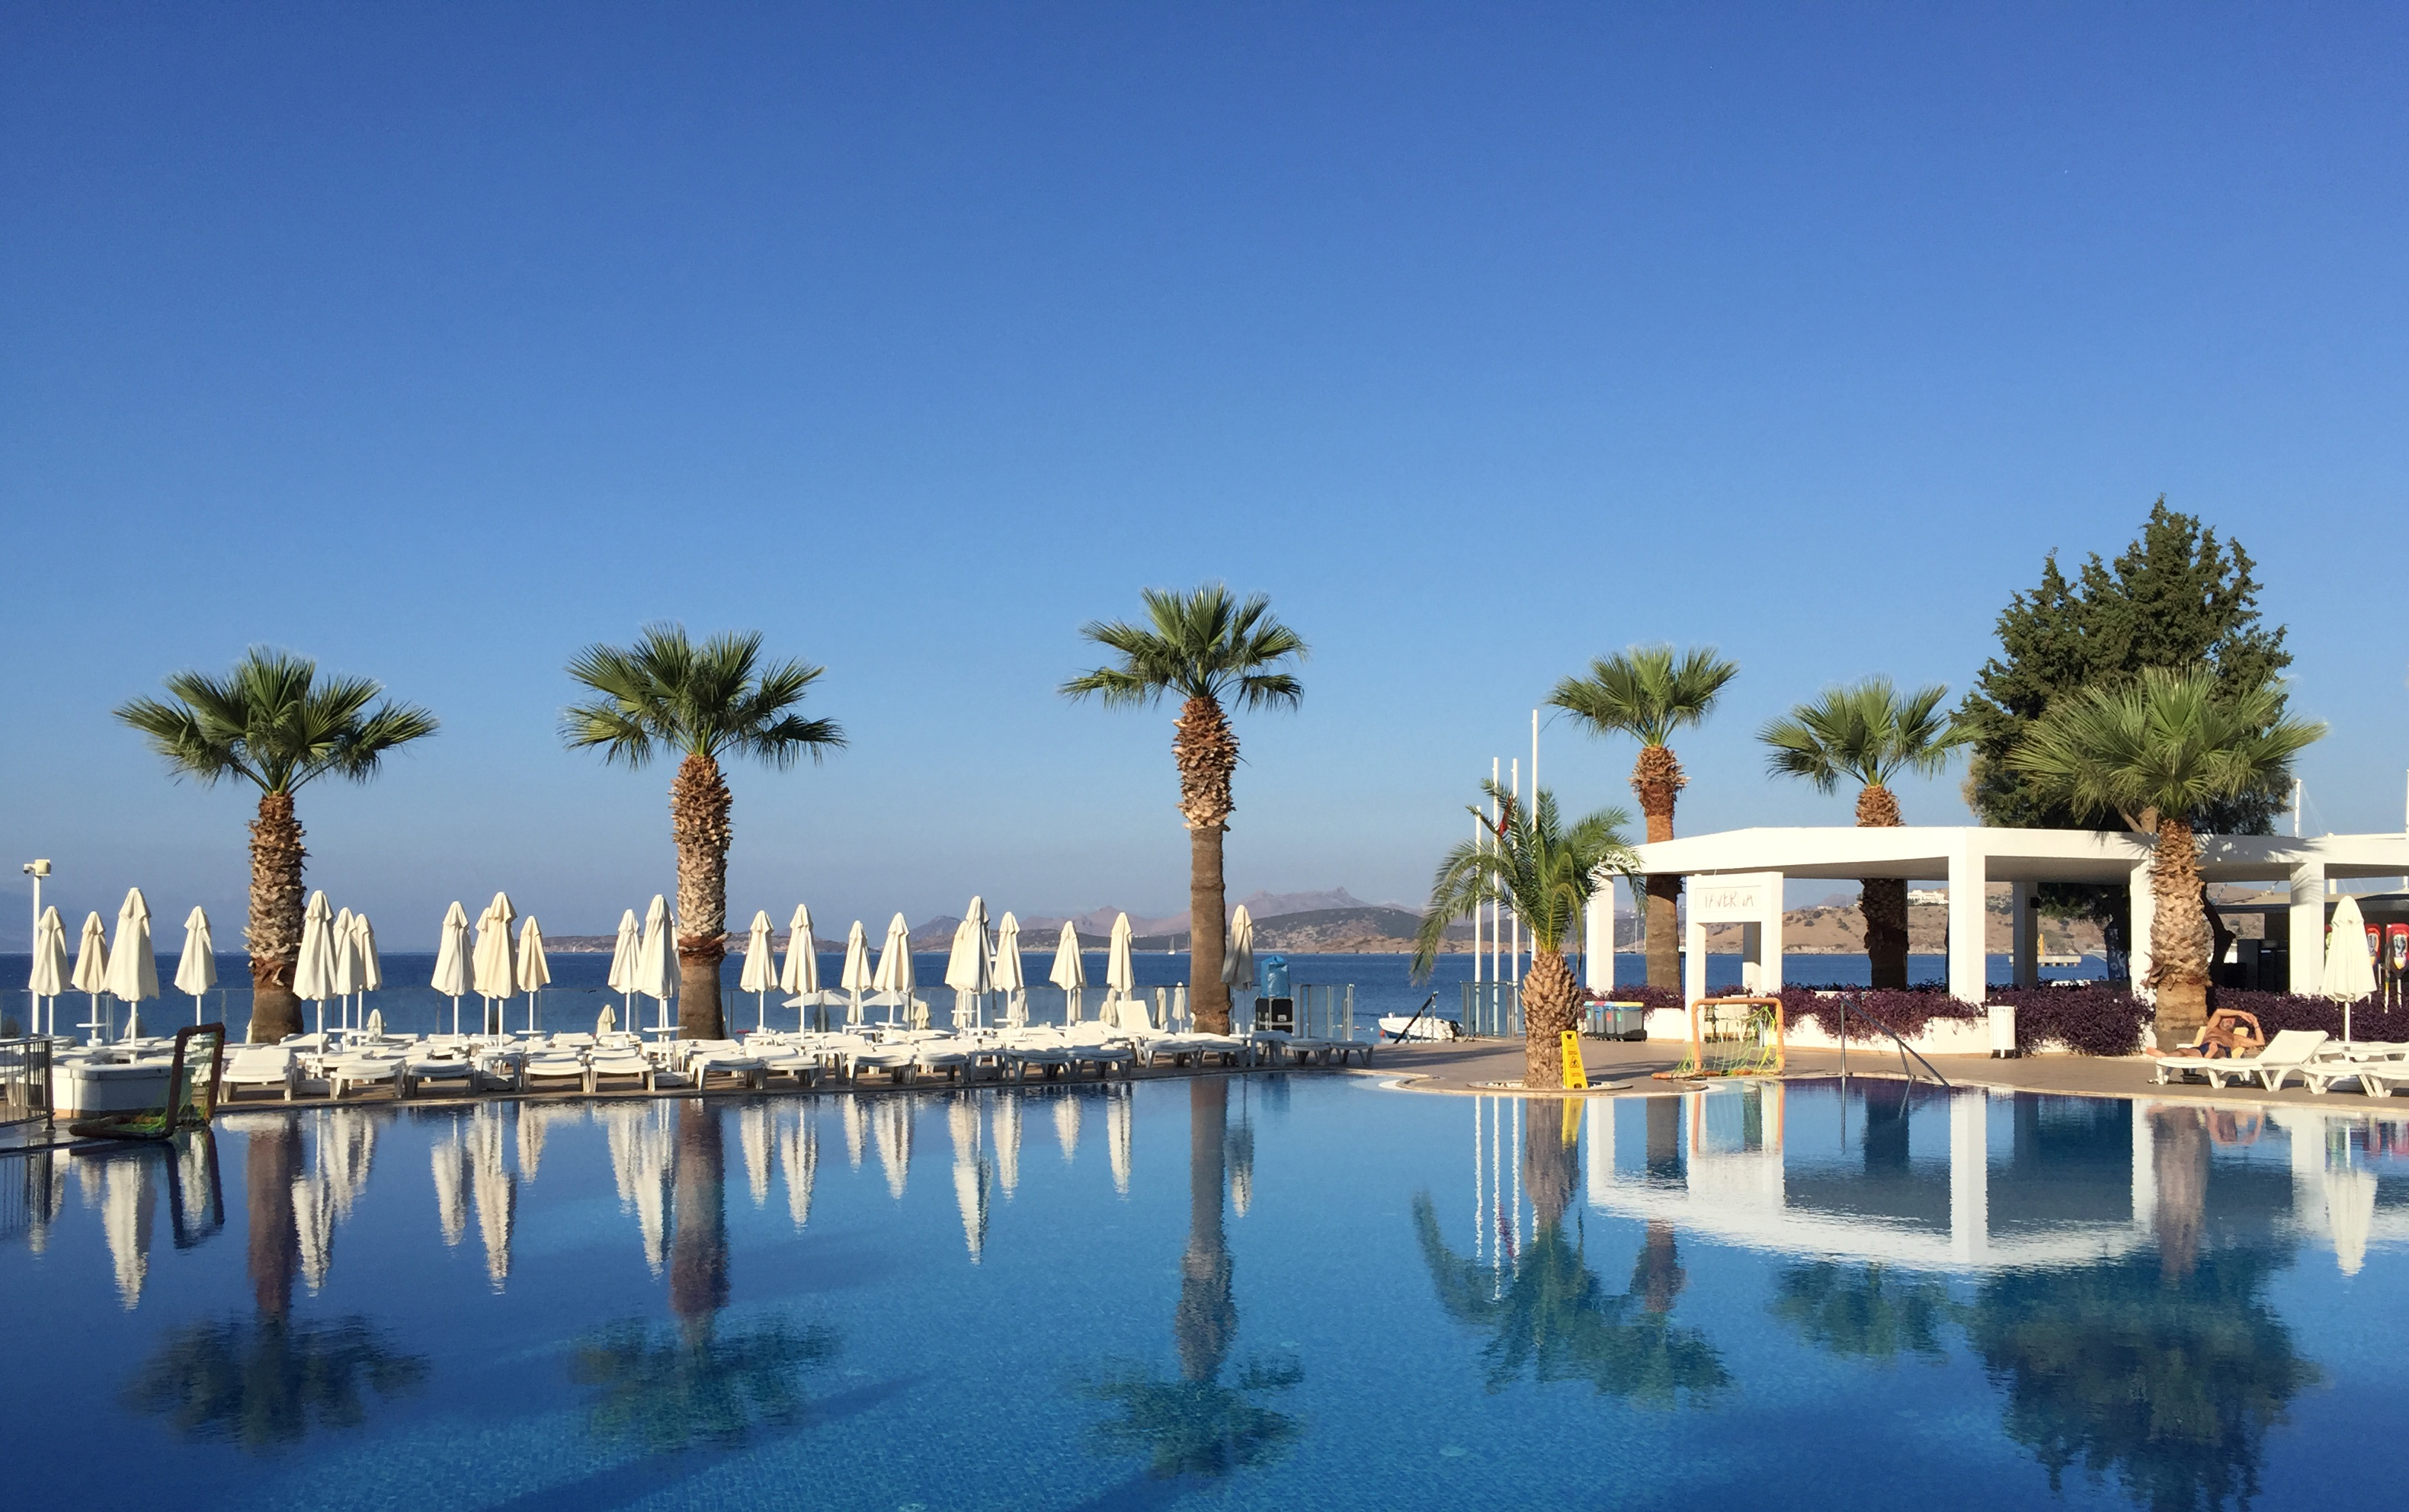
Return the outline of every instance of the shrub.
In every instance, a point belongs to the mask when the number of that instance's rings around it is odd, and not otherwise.
[[[2140,1049],[2142,1030],[2154,1016],[2151,1007],[2119,987],[1992,988],[1988,1001],[2015,1006],[2017,1049],[2028,1053],[2054,1040],[2079,1053],[2099,1056],[2130,1055]]]

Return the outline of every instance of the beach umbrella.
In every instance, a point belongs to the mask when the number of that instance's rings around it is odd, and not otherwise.
[[[999,925],[990,973],[992,989],[1005,996],[1007,1022],[1015,1028],[1026,1024],[1026,980],[1020,949],[1018,922],[1013,913],[1005,912]]]
[[[95,1030],[108,1028],[97,1005],[98,996],[107,990],[108,958],[106,931],[99,914],[91,912],[81,930],[71,982],[74,988],[86,994],[92,1004],[89,1020],[84,1028]]]
[[[982,897],[974,896],[964,917],[957,929],[944,982],[957,992],[956,1023],[961,1019],[961,1003],[966,997],[971,1000],[974,1024],[979,1022],[979,1005],[985,993],[993,989],[993,976],[987,934],[988,915]]]
[[[634,910],[624,910],[616,933],[611,964],[606,976],[606,984],[610,990],[620,993],[633,1018],[632,998],[636,989],[636,972],[642,947],[642,931]]]
[[[799,902],[790,920],[786,954],[778,984],[779,989],[788,994],[816,993],[821,990],[814,924],[807,907]]]
[[[196,1028],[202,1021],[204,995],[217,983],[209,923],[203,909],[196,905],[191,911],[185,922],[185,939],[173,981],[174,987],[195,998],[195,1021]]]
[[[902,914],[897,913],[892,918],[880,952],[873,985],[879,992],[898,994],[897,1005],[908,1004],[916,985],[911,951],[908,926]],[[895,1021],[891,1006],[889,1023]]]
[[[614,1033],[616,1029],[616,1014],[614,1006],[606,1000],[597,1018],[595,1032],[599,1037]]]
[[[139,1002],[160,996],[148,905],[138,888],[130,888],[121,907],[108,971],[108,993],[129,1005],[128,1038],[140,1036]]]
[[[2320,994],[2344,1005],[2344,1043],[2351,1041],[2351,1012],[2354,1004],[2375,991],[2373,964],[2367,948],[2364,917],[2356,898],[2345,894],[2337,901],[2328,933]]]
[[[861,997],[874,986],[865,926],[860,920],[855,920],[848,934],[844,959],[840,977],[840,987],[851,998],[848,1024],[858,1024],[861,1019]]]
[[[740,973],[739,991],[753,991],[757,997],[757,1030],[766,1029],[766,992],[776,986],[775,959],[772,922],[765,910],[757,910],[749,928],[743,961]]]
[[[516,919],[515,911],[505,894],[498,892],[477,920],[477,936],[471,962],[473,990],[486,1002],[481,1032],[502,1032],[504,1028],[494,1003],[504,1002],[517,992],[517,965],[514,958],[512,928]]]
[[[323,1008],[325,999],[333,995],[335,951],[331,932],[333,914],[324,891],[313,892],[305,913],[303,931],[295,970],[293,991],[296,997],[317,1004],[317,1030],[322,1036],[325,1031]]]
[[[635,974],[636,993],[656,998],[659,1004],[660,1029],[665,1031],[669,1026],[667,1012],[669,1002],[677,993],[679,972],[665,897],[656,894],[647,910]]]
[[[54,904],[45,909],[36,924],[28,989],[35,1001],[37,1020],[28,1027],[35,1034],[47,1031],[38,1013],[48,1000],[49,1015],[48,1032],[55,1032],[55,998],[69,989],[70,976],[63,920]]]
[[[1248,909],[1241,903],[1233,913],[1227,935],[1221,968],[1221,981],[1233,989],[1253,982],[1255,975],[1253,946],[1254,925]]]
[[[329,983],[339,1001],[339,1027],[347,1030],[353,1027],[351,1014],[353,994],[359,990],[359,974],[353,932],[353,914],[348,907],[338,910],[330,928],[330,944],[333,965]]]
[[[1081,996],[1086,984],[1083,957],[1074,923],[1066,921],[1061,927],[1058,949],[1047,980],[1064,991],[1066,1000],[1066,1024],[1078,1022],[1081,1009]]]
[[[453,1000],[453,1033],[459,1033],[459,1001],[472,989],[468,917],[462,905],[456,900],[450,904],[440,927],[439,947],[431,985],[435,991]]]
[[[1132,930],[1127,913],[1118,914],[1109,938],[1106,980],[1110,998],[1119,1004],[1130,1002],[1135,986],[1132,953]],[[1124,1007],[1116,1006],[1114,1021],[1118,1024]]]
[[[948,1103],[947,1117],[954,1153],[953,1169],[954,1185],[967,1247],[974,1265],[980,1262],[989,1224],[990,1161],[981,1145],[977,1104],[970,1095],[958,1095]]]
[[[365,912],[353,914],[351,934],[358,990],[364,1009],[366,994],[382,990],[382,983],[381,962],[372,927]],[[378,1027],[369,1032],[382,1035],[382,1019],[379,1014],[376,1018]]]
[[[528,995],[528,1033],[534,1033],[537,1028],[537,1001],[539,992],[551,982],[541,930],[536,917],[528,914],[522,925],[519,936],[516,978],[517,988]]]

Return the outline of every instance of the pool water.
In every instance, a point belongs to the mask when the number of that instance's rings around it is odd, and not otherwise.
[[[0,1298],[6,1299],[13,1505],[260,1508],[998,1507],[1599,1505],[2285,1507],[2398,1505],[2400,1480],[2380,1425],[2401,1410],[2409,1308],[2409,1122],[1823,1081],[1567,1104],[1401,1093],[1359,1076],[1258,1075],[1058,1090],[238,1112],[175,1148],[0,1159]]]

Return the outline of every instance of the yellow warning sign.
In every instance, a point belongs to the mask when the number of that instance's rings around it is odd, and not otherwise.
[[[1585,1089],[1589,1085],[1581,1052],[1579,1032],[1568,1030],[1562,1032],[1560,1036],[1563,1085],[1565,1089]]]

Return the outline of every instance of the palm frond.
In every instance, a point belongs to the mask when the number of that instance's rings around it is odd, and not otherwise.
[[[1724,687],[1738,673],[1738,665],[1721,656],[1713,647],[1695,647],[1681,653],[1667,644],[1632,647],[1623,652],[1594,658],[1588,675],[1564,678],[1551,695],[1550,703],[1572,713],[1594,734],[1626,733],[1637,737],[1643,745],[1666,746],[1675,730],[1702,723]]]
[[[1949,691],[1944,684],[1927,684],[1902,698],[1889,677],[1877,675],[1847,686],[1826,688],[1818,698],[1763,726],[1758,739],[1768,748],[1767,766],[1771,774],[1799,777],[1822,792],[1832,792],[1844,777],[1868,786],[1885,786],[1902,770],[1932,774],[1944,768],[1952,752],[1971,737],[1939,711]]]
[[[2248,794],[2279,790],[2290,782],[2292,757],[2326,733],[2325,724],[2286,717],[2277,687],[2272,683],[2237,694],[2225,694],[2213,669],[2194,668],[2178,670],[2151,668],[2130,681],[2089,686],[2054,704],[2033,726],[2008,763],[2085,816],[2119,815],[2136,828],[2151,814],[2187,819],[2210,804]]]
[[[364,677],[320,677],[311,660],[271,648],[254,647],[224,677],[187,670],[163,680],[173,701],[137,698],[114,711],[121,721],[138,730],[177,773],[208,784],[238,775],[267,792],[289,793],[325,774],[365,782],[376,773],[385,754],[439,732],[436,716],[419,706],[378,702],[382,685]]]
[[[1630,816],[1620,808],[1601,808],[1565,828],[1553,791],[1541,788],[1528,805],[1518,805],[1501,784],[1484,781],[1481,791],[1505,816],[1489,835],[1451,846],[1438,865],[1419,926],[1412,970],[1416,981],[1428,980],[1448,927],[1485,904],[1496,901],[1513,909],[1539,951],[1560,951],[1580,927],[1582,914],[1606,875],[1631,874],[1637,860],[1623,835]],[[1483,806],[1472,805],[1468,811],[1487,828],[1493,823]]]
[[[1295,707],[1302,699],[1302,683],[1285,664],[1305,661],[1310,653],[1302,636],[1272,616],[1269,597],[1258,594],[1238,600],[1223,583],[1206,583],[1192,591],[1148,588],[1141,591],[1147,624],[1097,620],[1081,626],[1081,637],[1118,655],[1118,663],[1094,669],[1065,681],[1058,691],[1074,701],[1095,696],[1109,707],[1149,706],[1165,697],[1205,698],[1244,709]]]
[[[830,720],[804,718],[793,712],[826,669],[796,659],[761,667],[762,634],[753,631],[723,633],[696,643],[681,625],[665,623],[643,626],[633,646],[592,645],[573,656],[566,669],[572,679],[599,696],[565,709],[559,731],[570,749],[601,749],[606,762],[641,767],[666,751],[702,755],[743,754],[782,770],[807,754],[815,761],[846,742],[842,727]]]

